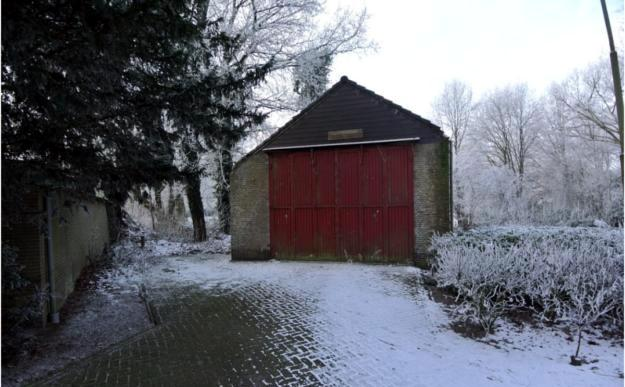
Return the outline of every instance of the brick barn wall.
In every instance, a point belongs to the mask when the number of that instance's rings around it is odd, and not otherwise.
[[[239,163],[231,176],[231,232],[232,238],[231,242],[232,260],[255,260],[268,259],[270,242],[269,235],[269,215],[268,156],[263,152],[258,152]]]
[[[414,176],[414,215],[415,237],[415,251],[418,260],[428,256],[433,232],[446,232],[451,230],[450,210],[451,206],[450,189],[450,168],[449,143],[446,139],[436,143],[418,143],[414,145],[414,166],[413,170]]]

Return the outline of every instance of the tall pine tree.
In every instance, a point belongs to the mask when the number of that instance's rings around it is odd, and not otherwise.
[[[228,190],[229,172],[232,167],[231,149],[244,134],[247,127],[261,122],[266,116],[248,105],[247,92],[263,80],[274,63],[270,60],[262,64],[249,66],[245,62],[245,57],[236,55],[240,50],[240,40],[238,36],[229,36],[224,33],[216,34],[207,30],[205,34],[206,50],[198,52],[198,60],[188,72],[195,75],[187,80],[187,92],[180,96],[179,103],[186,108],[168,111],[167,115],[174,133],[179,136],[179,151],[178,164],[186,186],[185,191],[189,205],[194,232],[194,240],[201,241],[206,239],[206,229],[200,185],[201,178],[206,172],[202,157],[210,151],[217,153],[218,170],[228,172],[220,177],[219,183],[226,183],[217,186],[220,220],[229,219]],[[228,223],[222,223],[222,230],[228,233]],[[219,28],[218,24],[210,24],[208,28]]]
[[[197,21],[197,1],[180,0],[160,1],[93,1],[29,0],[2,3],[2,126],[3,198],[33,187],[70,191],[78,195],[93,194],[96,189],[105,192],[109,199],[122,203],[131,185],[162,180],[174,173],[171,135],[163,130],[160,120],[162,108],[178,109],[176,96],[185,89],[179,80],[201,40],[203,26]]]
[[[175,164],[175,147],[183,139],[192,139],[190,150],[197,152],[202,150],[201,139],[226,130],[221,122],[246,116],[248,111],[228,102],[227,98],[263,76],[263,69],[252,69],[236,76],[215,67],[214,58],[231,49],[237,40],[219,33],[218,21],[206,21],[207,0],[119,0],[115,1],[83,0],[27,0],[2,3],[2,159],[3,166],[2,185],[3,205],[15,202],[29,189],[67,191],[79,196],[91,196],[98,189],[118,205],[122,205],[132,187],[141,185],[156,186],[161,182],[182,179],[193,182],[198,173],[191,168],[178,168]],[[175,122],[174,128],[165,124],[169,121]]]

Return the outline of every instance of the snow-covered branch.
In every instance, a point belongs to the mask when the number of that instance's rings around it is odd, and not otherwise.
[[[623,229],[538,227],[534,228],[509,227],[486,228],[467,232],[434,236],[432,242],[435,253],[434,274],[440,286],[452,286],[457,292],[461,316],[477,321],[487,332],[492,330],[497,319],[509,310],[522,309],[534,311],[540,319],[568,324],[580,330],[599,322],[616,321],[622,325],[623,291]]]

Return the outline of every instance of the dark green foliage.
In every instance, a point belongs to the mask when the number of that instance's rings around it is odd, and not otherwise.
[[[141,185],[155,186],[160,182],[183,177],[189,170],[174,168],[174,145],[184,140],[222,136],[233,128],[222,123],[245,116],[256,122],[263,118],[247,112],[243,105],[225,102],[224,96],[231,98],[262,77],[264,68],[253,68],[246,71],[226,71],[216,65],[214,59],[236,46],[236,37],[226,37],[218,31],[218,21],[206,21],[206,0],[120,0],[114,1],[54,0],[2,2],[2,120],[3,204],[14,194],[19,195],[27,185],[69,191],[77,195],[92,195],[97,188],[114,202],[123,203],[131,187]]]
[[[17,249],[3,243],[1,248],[2,258],[2,290],[5,291],[18,289],[29,285],[29,281],[22,276],[23,265],[20,265],[17,261],[18,257],[18,253]]]
[[[199,179],[205,172],[204,166],[200,161],[202,154],[210,150],[216,154],[215,192],[218,199],[218,206],[221,230],[229,233],[229,188],[230,172],[233,166],[232,153],[235,144],[245,136],[247,129],[262,122],[267,115],[250,106],[252,88],[260,83],[271,69],[273,64],[272,60],[256,65],[248,65],[239,38],[220,35],[223,44],[219,47],[213,42],[211,56],[199,62],[204,64],[196,70],[197,76],[193,87],[208,97],[200,100],[192,98],[183,104],[195,108],[173,111],[169,115],[182,137],[181,146],[183,150],[182,171],[187,182],[193,182],[186,190],[188,201],[197,203],[190,208],[194,226],[194,237],[196,241],[205,239],[203,206],[201,202]],[[218,66],[211,67],[204,65],[214,59],[218,62]]]
[[[233,138],[226,139],[224,147],[217,150],[216,159],[218,166],[215,183],[215,192],[217,199],[217,207],[219,216],[220,230],[225,233],[230,234],[230,179],[232,170],[234,166],[232,155],[232,150],[234,146]]]
[[[49,188],[61,188],[82,194],[92,193],[95,188],[125,196],[125,191],[133,184],[161,178],[170,174],[173,156],[169,136],[159,125],[160,110],[170,104],[178,87],[176,78],[189,60],[193,42],[199,39],[198,27],[193,21],[193,11],[187,1],[169,1],[164,4],[154,1],[26,1],[2,3],[2,119],[2,158],[7,174],[3,175],[3,186],[7,188],[22,184],[33,184]]]
[[[450,170],[450,142],[448,141],[441,141],[440,143],[439,158],[439,162],[442,170],[446,171],[446,173],[448,179],[448,174]]]
[[[198,242],[206,240],[206,225],[204,215],[204,211],[200,187],[201,182],[199,174],[189,174],[186,179],[186,194],[191,215],[193,227],[194,237],[193,236],[194,241]]]

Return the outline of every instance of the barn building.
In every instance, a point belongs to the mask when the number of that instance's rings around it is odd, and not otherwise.
[[[427,255],[431,236],[435,232],[445,232],[451,229],[451,157],[449,141],[438,126],[342,76],[342,79],[236,164],[231,177],[231,226],[233,259],[255,260],[268,258],[411,263]]]

